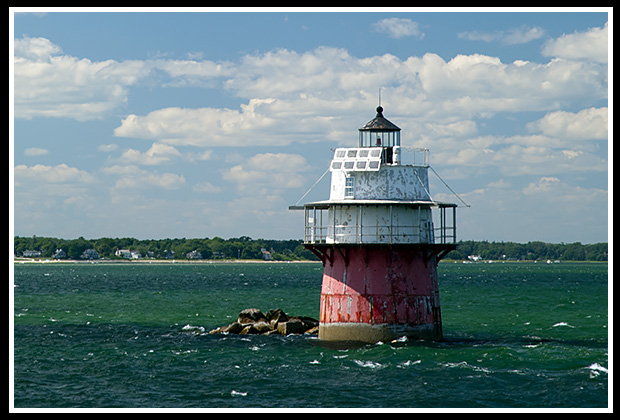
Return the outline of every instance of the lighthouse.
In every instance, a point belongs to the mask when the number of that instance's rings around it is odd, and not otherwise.
[[[320,258],[324,267],[321,293],[319,339],[330,341],[355,341],[371,343],[392,340],[405,336],[416,339],[441,340],[442,328],[437,269],[438,263],[447,253],[456,248],[456,204],[436,201],[431,198],[428,178],[429,150],[401,146],[401,129],[383,116],[383,108],[379,106],[373,119],[360,128],[357,147],[335,149],[330,165],[331,183],[329,200],[304,203],[304,246]]]

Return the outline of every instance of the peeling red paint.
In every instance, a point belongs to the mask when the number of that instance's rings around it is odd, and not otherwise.
[[[441,315],[437,279],[437,269],[436,256],[426,247],[391,247],[366,245],[350,247],[334,247],[323,252],[332,252],[331,259],[326,259],[325,263],[321,296],[320,322],[326,325],[334,323],[401,324],[415,326],[441,326]]]

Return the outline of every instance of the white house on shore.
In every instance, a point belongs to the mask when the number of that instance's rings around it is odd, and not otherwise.
[[[136,251],[132,251],[128,249],[117,249],[115,252],[115,256],[123,258],[132,259],[138,259],[141,257],[140,253]]]

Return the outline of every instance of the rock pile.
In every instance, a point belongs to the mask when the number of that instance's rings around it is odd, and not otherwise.
[[[241,310],[237,320],[229,325],[220,327],[210,331],[210,334],[224,333],[235,334],[280,334],[284,335],[293,334],[318,334],[319,321],[310,317],[298,316],[289,316],[280,309],[273,309],[263,314],[259,309],[253,308]]]

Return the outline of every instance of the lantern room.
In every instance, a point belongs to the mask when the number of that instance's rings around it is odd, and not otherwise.
[[[376,109],[377,113],[376,117],[359,129],[359,147],[386,147],[390,148],[396,146],[400,146],[400,128],[388,120],[383,115],[383,108],[379,105]]]

